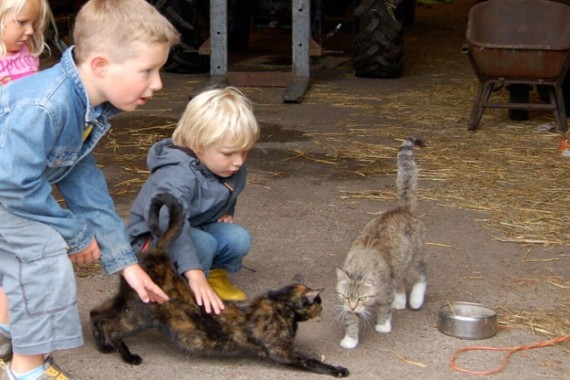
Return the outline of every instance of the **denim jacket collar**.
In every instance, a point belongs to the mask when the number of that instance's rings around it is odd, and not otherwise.
[[[85,123],[91,123],[103,115],[107,120],[116,114],[120,111],[110,103],[106,102],[99,106],[94,107],[90,104],[87,92],[81,78],[73,58],[74,46],[72,46],[63,53],[61,60],[61,66],[63,70],[73,82],[74,86],[79,96],[76,98],[82,102],[82,106],[86,108],[85,117]]]

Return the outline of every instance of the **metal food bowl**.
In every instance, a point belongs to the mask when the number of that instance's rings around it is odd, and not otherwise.
[[[465,302],[454,302],[440,307],[438,318],[438,330],[444,334],[462,339],[486,339],[496,335],[497,317],[497,312],[490,307],[480,304]]]

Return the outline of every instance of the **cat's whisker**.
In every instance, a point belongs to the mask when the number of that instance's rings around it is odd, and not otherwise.
[[[344,316],[346,312],[343,306],[341,305],[335,305],[334,307],[334,311],[333,315],[336,322],[338,322],[344,319]]]
[[[376,316],[376,314],[372,309],[368,308],[364,308],[360,315],[361,318],[367,325],[372,326],[375,324]]]
[[[335,305],[335,309],[338,309],[338,311],[335,315],[335,320],[338,322],[343,322],[345,319],[347,314],[349,314],[349,312],[344,306],[340,305]]]

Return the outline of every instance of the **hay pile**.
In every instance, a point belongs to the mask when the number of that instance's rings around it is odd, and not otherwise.
[[[570,306],[563,304],[552,310],[544,310],[540,309],[532,310],[520,310],[516,311],[505,309],[499,310],[498,319],[498,324],[499,328],[508,329],[520,329],[529,331],[539,336],[543,337],[547,340],[568,335],[570,331]],[[570,354],[570,342],[561,343],[559,347]]]
[[[379,102],[371,94],[369,99],[331,92],[324,86],[315,86],[316,97],[338,107],[353,108],[360,114],[383,114],[388,116],[384,121],[376,125],[342,124],[346,132],[326,136],[328,155],[331,159],[351,159],[361,161],[364,169],[355,174],[363,176],[375,176],[395,173],[394,159],[401,139],[413,134],[424,137],[429,148],[416,151],[420,162],[420,198],[427,199],[489,214],[482,222],[490,228],[494,237],[503,241],[557,245],[570,245],[570,194],[567,190],[570,186],[570,159],[559,156],[560,134],[542,131],[539,127],[554,120],[551,113],[531,113],[529,120],[524,122],[514,122],[508,119],[506,110],[486,110],[478,132],[468,131],[467,124],[476,88],[475,82],[467,84],[468,90],[463,86],[455,84],[434,86],[427,94],[415,91],[404,92],[381,98]],[[386,199],[395,200],[395,193],[373,190],[342,194],[346,197]]]

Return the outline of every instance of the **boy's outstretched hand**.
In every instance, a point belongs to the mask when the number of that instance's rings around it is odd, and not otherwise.
[[[159,286],[155,284],[145,271],[137,264],[134,264],[123,269],[122,274],[127,282],[137,293],[140,299],[145,303],[154,302],[161,304],[169,300],[168,296],[164,292]]]

